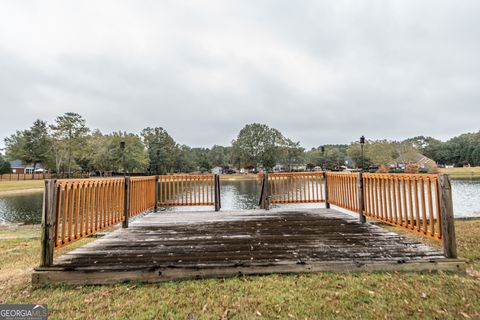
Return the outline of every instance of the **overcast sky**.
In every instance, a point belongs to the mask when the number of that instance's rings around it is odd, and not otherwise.
[[[147,126],[161,126],[168,130],[177,142],[195,146],[228,145],[246,123],[259,122],[275,127],[307,148],[329,143],[349,143],[363,134],[368,138],[402,139],[418,135],[430,135],[444,140],[456,134],[480,130],[480,1],[405,1],[338,1],[244,1],[51,1],[1,0],[0,6],[0,135],[2,139],[19,129],[26,129],[37,117],[51,122],[58,115],[72,110],[86,117],[89,126],[107,132],[125,130],[138,133]]]

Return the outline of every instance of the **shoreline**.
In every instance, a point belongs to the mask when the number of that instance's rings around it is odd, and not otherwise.
[[[232,175],[226,174],[222,174],[220,175],[219,176],[221,181],[236,181],[253,180],[257,180],[259,175],[255,174],[235,175],[233,173]]]
[[[13,195],[25,193],[32,193],[43,192],[44,189],[42,188],[29,188],[31,189],[26,189],[8,190],[0,191],[0,196],[11,195]]]
[[[480,179],[480,167],[467,167],[463,168],[440,168],[439,170],[441,173],[448,174],[451,179],[466,180],[476,180]]]

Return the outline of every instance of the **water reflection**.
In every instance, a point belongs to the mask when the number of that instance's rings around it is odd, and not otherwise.
[[[0,198],[0,223],[12,223],[35,224],[41,223],[42,200],[42,193],[28,193],[30,194],[2,196]],[[221,181],[221,194],[222,210],[226,211],[233,210],[245,210],[258,208],[259,187],[257,180],[247,180],[243,181]],[[480,217],[480,180],[452,180],[453,197],[455,217]],[[211,211],[213,207],[177,207],[164,209],[167,210],[183,211],[200,210]],[[286,205],[275,205],[271,207],[307,208],[323,207],[323,204],[312,204]]]
[[[231,210],[254,209],[258,207],[258,202],[259,186],[256,180],[247,180],[245,181],[221,181],[221,199],[222,209],[227,210]]]
[[[41,224],[41,216],[43,197],[43,193],[40,192],[36,193],[31,193],[19,195],[11,195],[0,197],[0,223],[10,223],[33,224]]]
[[[238,210],[245,210],[258,208],[258,202],[259,186],[257,180],[245,180],[241,181],[221,181],[221,206],[223,211]],[[205,211],[211,211],[213,207],[203,206],[180,206],[178,207],[172,207],[162,208],[162,210],[169,211],[190,211],[194,210]]]
[[[479,179],[475,180],[452,180],[452,193],[455,217],[480,217],[480,180]]]

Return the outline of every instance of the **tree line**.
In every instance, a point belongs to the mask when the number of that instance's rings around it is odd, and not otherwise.
[[[262,168],[270,170],[277,165],[282,165],[285,170],[295,170],[299,165],[319,166],[328,170],[343,166],[358,167],[362,165],[367,166],[391,165],[400,162],[416,162],[420,153],[443,165],[451,164],[457,166],[471,165],[476,166],[480,165],[480,132],[462,134],[445,142],[429,137],[420,136],[400,141],[376,140],[367,140],[362,149],[359,142],[341,145],[326,145],[306,150],[297,142],[286,137],[279,130],[263,124],[254,123],[244,126],[229,146],[214,145],[210,148],[194,148],[176,142],[163,127],[147,127],[138,134],[121,131],[106,134],[88,127],[84,118],[76,113],[66,113],[57,117],[51,125],[42,120],[36,120],[30,128],[19,131],[4,139],[6,146],[6,157],[0,156],[0,172],[10,171],[7,159],[19,159],[34,166],[34,170],[40,162],[43,168],[55,173],[70,174],[76,172],[95,173],[102,176],[107,172],[120,173],[124,171],[131,173],[161,174],[179,172],[208,171],[217,166],[224,168]]]

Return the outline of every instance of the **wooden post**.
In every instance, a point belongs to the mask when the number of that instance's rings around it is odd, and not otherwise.
[[[259,205],[260,209],[264,209],[264,176],[263,174],[259,183],[260,190],[259,201]]]
[[[261,206],[260,204],[261,209],[268,210],[269,210],[269,199],[268,180],[268,172],[265,172],[263,175],[262,183],[261,202]]]
[[[364,195],[363,188],[364,188],[363,184],[363,180],[362,173],[358,173],[358,178],[357,176],[358,181],[357,186],[358,184],[358,189],[357,187],[358,193],[358,206],[359,220],[361,223],[365,223],[366,222],[366,218],[363,213],[364,209]]]
[[[43,201],[42,223],[41,236],[41,256],[40,267],[50,267],[53,263],[53,259],[54,247],[56,239],[55,230],[56,221],[57,201],[57,195],[56,180],[55,179],[51,180],[45,180],[45,187]]]
[[[328,209],[330,209],[329,197],[328,188],[328,176],[326,171],[323,172],[324,176],[324,180],[325,196],[325,207]]]
[[[221,188],[220,179],[220,175],[217,175],[218,183],[217,182],[218,190],[218,204],[220,210],[222,206],[221,203]]]
[[[215,207],[215,211],[219,211],[221,207],[220,196],[220,185],[219,178],[218,174],[215,174],[214,177],[214,195]]]
[[[440,202],[441,225],[443,246],[444,253],[445,257],[450,258],[457,258],[456,238],[455,233],[454,218],[452,197],[451,184],[448,175],[444,174],[438,174],[438,182]]]
[[[128,228],[129,221],[130,201],[130,177],[126,175],[125,179],[124,196],[124,220],[122,223],[122,228]]]
[[[155,201],[154,212],[158,212],[159,194],[159,177],[157,174],[155,182]]]

